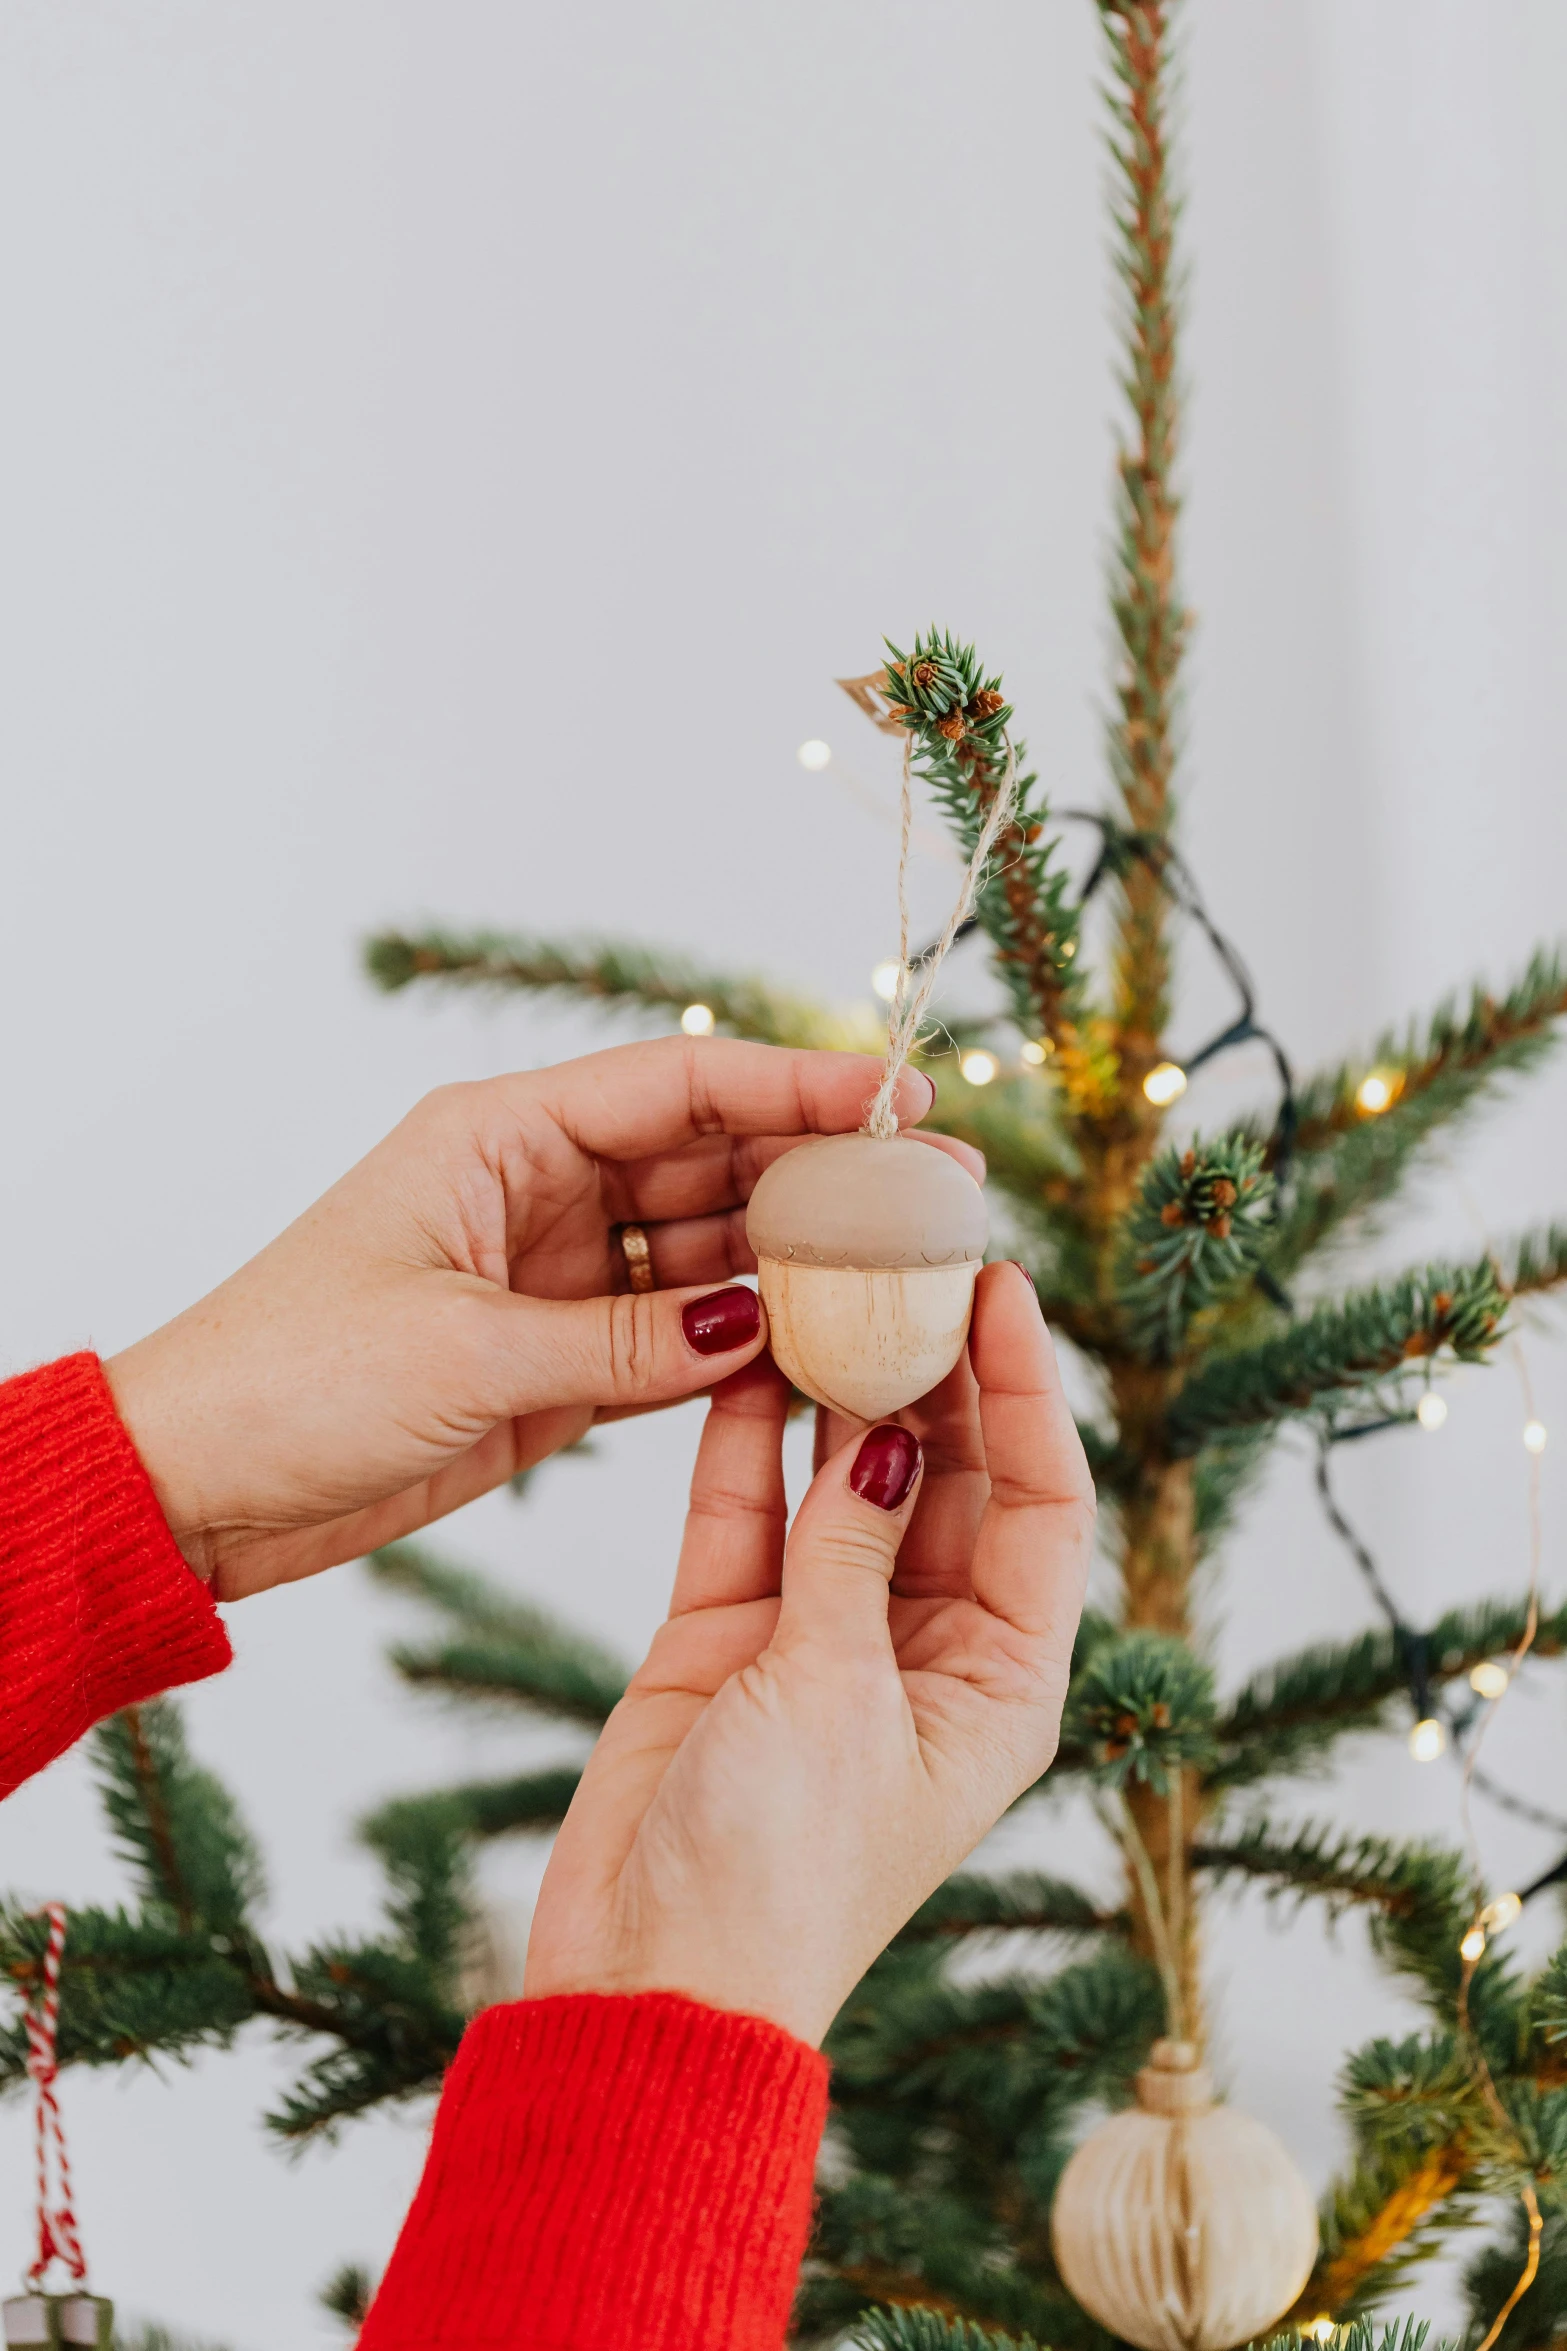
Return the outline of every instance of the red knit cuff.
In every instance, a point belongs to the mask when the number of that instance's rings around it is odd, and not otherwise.
[[[118,1415],[98,1358],[82,1352],[0,1384],[0,1665],[5,1697],[0,1709],[0,1797],[65,1749],[105,1713],[221,1670],[231,1659],[230,1645],[211,1598],[172,1540],[148,1476]]]
[[[632,1997],[568,1996],[489,2009],[470,2026],[446,2083],[423,2179],[360,2341],[360,2351],[659,2351],[780,2351],[810,2220],[814,2160],[825,2118],[828,2068],[821,2056],[771,2024],[660,1993]]]

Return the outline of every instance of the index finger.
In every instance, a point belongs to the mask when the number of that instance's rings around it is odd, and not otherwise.
[[[1063,1665],[1069,1656],[1086,1584],[1096,1507],[1093,1482],[1062,1384],[1051,1340],[1027,1275],[1016,1265],[993,1265],[982,1270],[976,1288],[969,1352],[979,1387],[979,1410],[990,1488],[973,1557],[971,1588],[981,1607],[1032,1639],[1059,1645]]]
[[[525,1086],[534,1100],[542,1099],[567,1134],[586,1152],[614,1160],[636,1160],[715,1134],[774,1137],[851,1132],[860,1125],[880,1082],[881,1064],[871,1055],[779,1047],[739,1040],[681,1036],[613,1047],[532,1076],[498,1080],[504,1094]],[[902,1121],[916,1123],[930,1108],[936,1090],[928,1076],[906,1068],[901,1074],[893,1104]]]

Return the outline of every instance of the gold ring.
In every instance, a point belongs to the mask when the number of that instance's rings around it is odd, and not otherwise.
[[[620,1244],[627,1266],[631,1290],[638,1293],[652,1292],[656,1286],[647,1236],[641,1225],[629,1223],[620,1227]]]

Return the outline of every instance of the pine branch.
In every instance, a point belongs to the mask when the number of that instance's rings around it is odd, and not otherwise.
[[[1080,1050],[1081,989],[1075,966],[1079,943],[1076,913],[1065,872],[1055,864],[1057,842],[1046,837],[1048,813],[1035,775],[1026,772],[1026,747],[1013,745],[1020,784],[1015,816],[1003,829],[975,903],[979,920],[996,948],[997,966],[1024,1034],[1050,1039],[1064,1065]],[[918,637],[907,655],[890,643],[880,689],[887,699],[889,717],[910,735],[912,770],[929,786],[951,821],[966,859],[972,856],[1008,772],[1007,731],[1013,714],[1001,691],[1000,675],[986,676],[973,648],[934,630]]]
[[[229,2047],[239,2027],[256,2013],[244,1950],[206,1927],[181,1930],[160,1904],[151,1916],[133,1917],[122,1910],[71,1909],[62,1969],[57,2051],[61,2065],[111,2066],[135,2060],[150,2063],[161,2056],[183,2061],[201,2047]],[[34,1996],[41,1978],[48,1925],[40,1915],[10,1905],[0,1908],[0,1978],[12,1982],[24,1999]],[[0,2032],[0,2090],[24,2081],[28,2050],[21,2014]]]
[[[179,1714],[168,1700],[159,1700],[124,1709],[95,1730],[89,1745],[100,1792],[121,1855],[143,1893],[149,1913],[169,1918],[184,1932],[198,1926],[239,1931],[263,1888],[259,1856],[230,1796],[213,1775],[191,1763]]]
[[[1114,717],[1109,729],[1110,764],[1131,832],[1158,841],[1170,828],[1177,747],[1180,667],[1190,625],[1175,583],[1175,545],[1180,503],[1174,485],[1180,421],[1176,348],[1179,288],[1174,249],[1176,211],[1170,184],[1168,9],[1161,0],[1100,0],[1112,76],[1115,261],[1122,288],[1126,394],[1133,432],[1119,453],[1111,605],[1119,646]],[[1139,1090],[1144,1073],[1156,1060],[1169,1006],[1168,902],[1160,878],[1147,860],[1133,860],[1121,878],[1113,962],[1115,1039],[1123,1060],[1124,1101],[1140,1126],[1156,1123]]]
[[[1134,1345],[1150,1360],[1169,1361],[1180,1352],[1197,1317],[1210,1312],[1249,1280],[1268,1239],[1274,1189],[1273,1178],[1264,1172],[1262,1146],[1237,1133],[1164,1150],[1145,1169],[1117,1251],[1117,1289]]]
[[[388,993],[421,981],[461,987],[569,995],[611,1010],[677,1015],[694,1001],[707,1005],[720,1032],[778,1045],[879,1051],[885,1039],[871,1009],[839,1013],[787,993],[758,978],[732,978],[695,966],[677,955],[608,941],[561,942],[484,931],[461,935],[433,931],[414,937],[394,932],[381,933],[365,944],[365,965],[370,976]]]
[[[1042,2351],[1032,2336],[1003,2335],[957,2319],[952,2321],[931,2308],[886,2307],[867,2312],[848,2341],[866,2351]]]
[[[1412,1022],[1406,1032],[1385,1032],[1367,1056],[1309,1077],[1297,1089],[1299,1122],[1293,1143],[1298,1156],[1333,1149],[1341,1137],[1374,1128],[1389,1135],[1410,1121],[1420,1141],[1476,1104],[1500,1076],[1532,1068],[1556,1043],[1554,1023],[1567,1012],[1567,962],[1562,951],[1538,951],[1518,981],[1499,999],[1477,986],[1463,1007],[1451,1000],[1441,1004],[1424,1025]],[[1395,1098],[1386,1110],[1369,1116],[1357,1099],[1363,1080],[1373,1072],[1391,1082]]]
[[[1198,1559],[1206,1558],[1226,1531],[1266,1465],[1273,1430],[1265,1426],[1260,1429],[1243,1429],[1204,1444],[1195,1461],[1193,1472],[1193,1507],[1195,1543]]]
[[[1521,1237],[1500,1251],[1502,1283],[1510,1298],[1538,1294],[1560,1287],[1567,1279],[1567,1226],[1553,1223]]]
[[[1404,1646],[1389,1627],[1374,1627],[1341,1644],[1319,1644],[1264,1669],[1236,1693],[1214,1730],[1220,1758],[1205,1776],[1209,1790],[1227,1792],[1287,1773],[1309,1773],[1325,1767],[1334,1744],[1344,1736],[1385,1728],[1392,1713],[1408,1704],[1411,1668]],[[1444,1614],[1421,1636],[1428,1681],[1436,1687],[1468,1674],[1474,1665],[1517,1647],[1528,1621],[1527,1599],[1486,1601]],[[1567,1648],[1567,1606],[1542,1613],[1531,1653],[1538,1657],[1560,1656]]]
[[[987,1932],[1087,1934],[1123,1928],[1124,1914],[1101,1910],[1089,1897],[1065,1881],[1030,1872],[1018,1872],[1003,1878],[971,1873],[952,1877],[916,1911],[896,1940],[897,1945],[939,1942]]]
[[[354,2326],[362,2325],[368,2317],[376,2286],[376,2279],[362,2264],[352,2263],[343,2266],[319,2292],[319,2305],[330,2314],[342,2318]]]
[[[403,1824],[427,1815],[433,1826],[476,1838],[553,1830],[563,1819],[582,1776],[580,1767],[563,1767],[497,1781],[468,1783],[426,1795],[394,1799],[365,1818],[360,1832],[373,1846],[403,1833]]]
[[[1306,1825],[1289,1834],[1276,1833],[1268,1822],[1258,1820],[1225,1839],[1201,1839],[1191,1848],[1191,1867],[1215,1878],[1242,1877],[1261,1883],[1275,1896],[1319,1899],[1334,1913],[1353,1907],[1367,1912],[1373,1949],[1395,1969],[1413,1979],[1447,2017],[1453,2013],[1461,1970],[1458,1946],[1478,1907],[1476,1890],[1461,1856],[1429,1844],[1400,1845],[1382,1837],[1347,1835],[1331,1827]],[[1474,1969],[1469,1992],[1470,2016],[1483,2038],[1503,2016],[1516,2019],[1517,1989],[1511,1972],[1492,1945]]]
[[[895,2101],[917,2114],[961,2128],[972,2117],[993,2149],[1010,2146],[1022,2130],[1037,2132],[1092,2098],[1126,2096],[1131,2077],[1164,2023],[1164,1999],[1155,1971],[1113,1942],[1096,1959],[1066,1969],[1044,1983],[1013,1977],[972,1985],[895,1978],[883,1986],[869,1980],[836,2020],[829,2042],[839,2106]]]
[[[1316,1308],[1274,1339],[1212,1360],[1186,1383],[1171,1409],[1168,1434],[1176,1455],[1193,1453],[1213,1437],[1243,1428],[1268,1426],[1337,1398],[1396,1383],[1402,1374],[1446,1349],[1461,1361],[1478,1361],[1502,1337],[1506,1298],[1494,1263],[1488,1255],[1466,1269],[1438,1265]]]
[[[1567,2331],[1567,2213],[1549,2210],[1545,2216],[1537,2275],[1509,2316],[1497,2340],[1496,2351],[1529,2351],[1558,2341]],[[1528,2245],[1528,2225],[1522,2206],[1515,2202],[1509,2207],[1502,2236],[1466,2267],[1463,2280],[1470,2316],[1469,2340],[1480,2340],[1523,2273]]]
[[[389,1652],[395,1668],[410,1684],[471,1696],[505,1700],[549,1716],[600,1728],[625,1691],[627,1672],[597,1644],[474,1575],[445,1566],[417,1545],[402,1543],[382,1549],[369,1563],[378,1581],[426,1600],[461,1628],[457,1638],[423,1647],[400,1643]]]
[[[1439,2253],[1453,2232],[1469,2224],[1474,2210],[1467,2155],[1461,2145],[1422,2150],[1369,2149],[1329,2190],[1320,2213],[1321,2245],[1312,2274],[1286,2319],[1306,2328],[1323,2315],[1357,2317],[1400,2284],[1415,2267]]]
[[[1063,1745],[1084,1751],[1096,1779],[1118,1789],[1134,1778],[1165,1795],[1173,1771],[1211,1761],[1214,1708],[1212,1673],[1180,1638],[1143,1629],[1120,1634],[1094,1648],[1080,1674],[1074,1678],[1063,1714]]]

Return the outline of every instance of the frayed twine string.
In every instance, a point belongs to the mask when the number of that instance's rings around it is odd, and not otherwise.
[[[881,1081],[867,1113],[865,1132],[878,1141],[896,1140],[900,1130],[892,1102],[899,1076],[919,1040],[919,1031],[942,964],[960,928],[970,915],[995,845],[1016,811],[1018,792],[1016,757],[1010,738],[1004,735],[1007,766],[969,862],[957,900],[938,943],[923,960],[917,987],[910,967],[907,877],[913,827],[913,808],[911,775],[912,737],[906,737],[902,770],[898,877],[899,943],[898,978],[888,1017],[888,1042]]]

